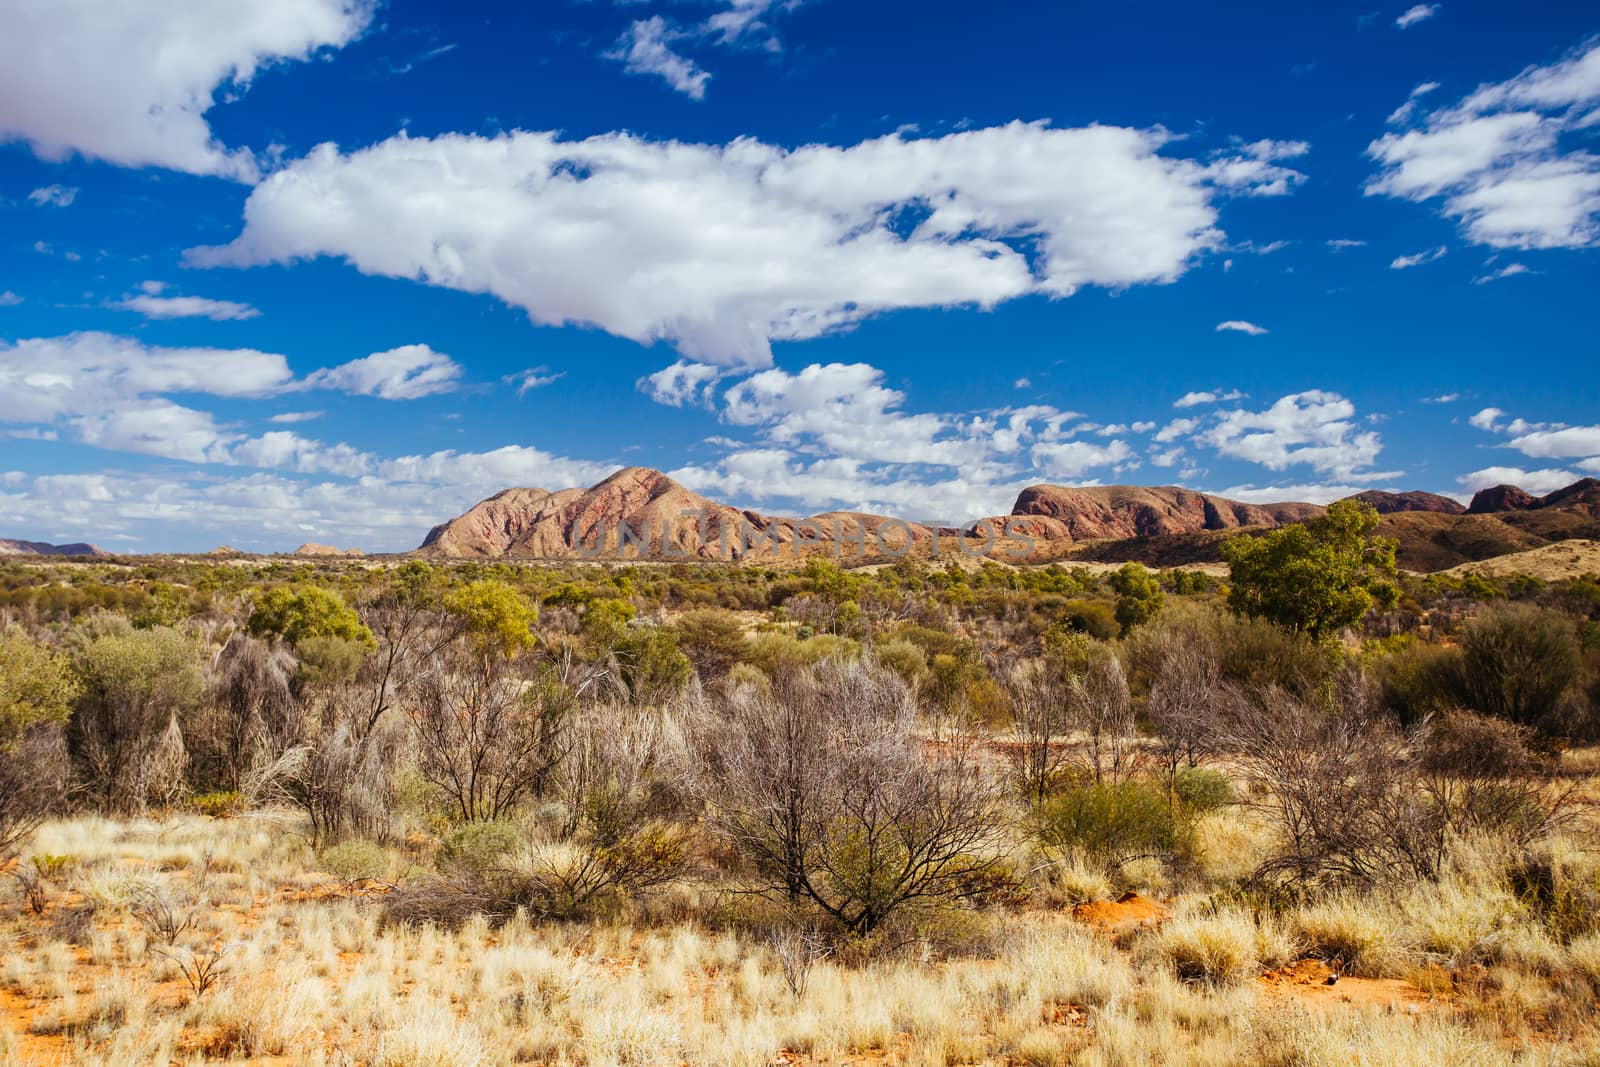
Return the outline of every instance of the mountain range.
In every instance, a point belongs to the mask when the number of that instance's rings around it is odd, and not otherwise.
[[[1070,559],[1112,562],[1134,559],[1160,566],[1216,561],[1222,540],[1240,531],[1263,530],[1312,518],[1326,509],[1307,503],[1251,504],[1176,487],[1068,487],[1041,484],[1022,490],[1011,512],[958,529],[854,512],[831,512],[800,519],[775,517],[718,503],[690,490],[657,470],[626,468],[589,489],[509,489],[432,529],[418,553],[442,558],[616,558],[776,560],[832,551],[851,559],[932,553],[959,549],[1023,563]],[[1383,515],[1379,533],[1397,539],[1402,567],[1429,572],[1574,538],[1600,538],[1600,480],[1586,479],[1540,498],[1508,485],[1484,490],[1467,506],[1439,494],[1368,491],[1357,495]]]
[[[1142,562],[1156,567],[1219,561],[1222,541],[1241,532],[1261,531],[1316,517],[1324,507],[1296,502],[1253,504],[1177,487],[1034,485],[1021,491],[1010,513],[958,528],[841,510],[802,518],[777,517],[712,501],[656,470],[635,467],[621,470],[593,487],[558,490],[512,487],[432,529],[414,555],[445,559],[616,559],[784,561],[827,552],[850,561],[964,553],[1014,562]],[[1483,489],[1466,505],[1434,493],[1366,491],[1355,496],[1381,513],[1379,533],[1397,540],[1400,565],[1413,571],[1432,572],[1577,539],[1600,539],[1600,480],[1589,478],[1541,497],[1511,485]],[[89,543],[61,545],[0,539],[0,556],[101,557],[109,554]],[[360,552],[312,544],[296,550],[301,557],[357,556]]]

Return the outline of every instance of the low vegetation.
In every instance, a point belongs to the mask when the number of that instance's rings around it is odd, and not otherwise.
[[[0,572],[0,1055],[6,1063],[678,1064],[1585,1063],[1600,1058],[1600,865],[1592,813],[1600,713],[1600,580],[1404,576],[1357,506],[1230,550],[1232,580],[1179,571],[902,564],[848,571],[819,558],[802,567],[184,562],[7,564]]]

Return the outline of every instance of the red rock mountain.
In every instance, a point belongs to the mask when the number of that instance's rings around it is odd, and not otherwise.
[[[774,518],[714,502],[683,487],[659,471],[627,467],[592,488],[552,492],[541,489],[510,489],[482,502],[458,518],[432,529],[420,552],[454,558],[493,558],[502,556],[561,558],[636,556],[651,558],[745,559],[800,554],[834,541],[875,540],[880,533],[892,543],[903,543],[907,528],[918,542],[933,536],[929,528],[876,516],[837,512],[801,520]]]
[[[1385,515],[1406,512],[1427,512],[1451,515],[1466,514],[1467,508],[1454,499],[1436,494],[1419,491],[1393,493],[1376,490],[1369,490],[1355,495],[1351,498],[1368,503],[1380,514]]]
[[[101,557],[109,554],[92,544],[80,543],[60,545],[38,542],[0,539],[0,556],[33,555],[79,557]]]
[[[654,470],[628,467],[591,489],[509,489],[431,531],[419,553],[450,558],[616,558],[777,560],[835,549],[850,558],[881,556],[880,546],[939,541],[953,545],[960,531],[938,530],[879,515],[835,511],[805,519],[776,518],[714,502]],[[1035,558],[1135,558],[1187,563],[1217,558],[1217,546],[1230,530],[1275,527],[1316,517],[1325,509],[1308,503],[1250,504],[1176,487],[1064,487],[1039,484],[1021,491],[1011,514],[977,523],[979,538],[1025,535],[1050,550]],[[1484,491],[1468,516],[1457,502],[1433,494],[1368,492],[1359,495],[1385,515],[1382,533],[1400,540],[1402,565],[1428,571],[1566,538],[1596,536],[1600,529],[1600,481],[1589,479],[1539,499],[1508,489]]]
[[[1256,527],[1271,527],[1301,521],[1322,513],[1318,505],[1295,503],[1253,505],[1175,487],[1147,487],[1125,486],[1072,488],[1038,484],[1021,491],[1010,516],[989,520],[997,530],[1004,527],[1039,539],[1080,541],[1145,537]]]

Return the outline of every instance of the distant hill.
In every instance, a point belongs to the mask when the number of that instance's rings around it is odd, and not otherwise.
[[[67,557],[101,557],[110,555],[94,545],[86,543],[58,545],[40,542],[0,539],[0,556],[20,556],[29,555]]]

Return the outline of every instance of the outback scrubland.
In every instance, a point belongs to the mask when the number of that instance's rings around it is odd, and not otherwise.
[[[1592,816],[1600,727],[1600,577],[1400,575],[1368,509],[1349,503],[1316,520],[1229,544],[1229,573],[906,563],[851,572],[821,557],[800,566],[162,561],[7,563],[0,570],[0,1057],[8,1064],[301,1063],[389,1065],[898,1063],[1529,1064],[1600,1062],[1600,865]]]

